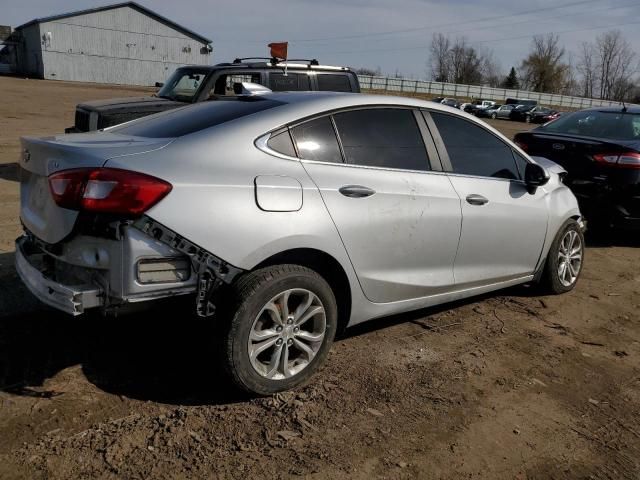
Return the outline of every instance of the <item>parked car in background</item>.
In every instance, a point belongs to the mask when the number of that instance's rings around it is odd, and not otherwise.
[[[528,122],[530,122],[531,117],[530,116],[532,111],[538,107],[530,105],[519,105],[512,109],[509,115],[510,120]]]
[[[311,92],[267,93],[217,102],[203,102],[88,134],[22,139],[21,214],[26,234],[16,241],[16,270],[29,289],[45,303],[73,315],[93,308],[111,314],[130,306],[178,295],[193,294],[197,311],[220,327],[210,347],[238,387],[266,396],[305,383],[325,361],[337,330],[372,319],[448,302],[523,283],[540,282],[553,294],[573,289],[581,272],[584,249],[581,215],[575,198],[561,180],[564,170],[550,161],[533,159],[486,123],[438,104],[402,97]]]
[[[529,123],[546,123],[555,119],[559,117],[560,113],[556,110],[550,109],[551,108],[537,106],[529,112],[525,121]]]
[[[573,191],[580,203],[581,208],[592,226],[611,226],[640,230],[640,107],[635,106],[626,108],[618,107],[595,108],[564,114],[552,122],[515,136],[516,143],[531,155],[548,158],[564,167],[568,172],[564,181]]]
[[[130,97],[83,102],[76,107],[75,126],[65,129],[65,133],[74,133],[98,130],[152,114],[208,100],[222,100],[238,95],[234,87],[243,82],[249,82],[263,85],[274,91],[323,91],[360,92],[360,87],[356,74],[347,67],[341,67],[320,65],[317,60],[287,62],[288,71],[286,76],[284,70],[285,63],[275,63],[266,59],[237,59],[232,63],[222,63],[211,66],[189,66],[178,68],[165,83],[156,83],[160,90],[152,96]]]
[[[505,105],[522,105],[537,106],[537,101],[535,100],[529,99],[507,98],[505,102]]]
[[[445,97],[435,97],[430,100],[433,102],[438,103],[442,103]]]
[[[493,119],[499,118],[500,119],[509,119],[511,112],[517,105],[497,105],[485,111],[486,115],[487,116]]]
[[[463,102],[465,103],[461,103],[459,107],[460,110],[466,111],[466,108],[472,104],[469,102]]]
[[[459,108],[460,104],[456,99],[452,98],[444,98],[440,103],[444,105],[449,106],[453,108]]]
[[[465,107],[465,111],[474,115],[477,115],[479,111],[488,109],[496,104],[496,101],[484,100],[476,100],[471,103],[471,105],[466,108]]]

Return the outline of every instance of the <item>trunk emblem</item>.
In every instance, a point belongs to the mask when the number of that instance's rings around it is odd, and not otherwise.
[[[562,144],[558,143],[554,143],[552,146],[553,149],[556,150],[564,150],[565,148],[566,147]]]
[[[23,159],[25,163],[30,161],[31,157],[31,154],[28,149],[25,149],[23,153]]]

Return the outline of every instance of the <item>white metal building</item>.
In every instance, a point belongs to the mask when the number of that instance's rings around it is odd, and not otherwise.
[[[36,19],[16,28],[12,36],[16,46],[16,70],[25,75],[48,79],[118,84],[151,85],[158,81],[163,82],[177,66],[189,64],[209,64],[212,50],[210,40],[134,2],[125,2],[107,6]]]

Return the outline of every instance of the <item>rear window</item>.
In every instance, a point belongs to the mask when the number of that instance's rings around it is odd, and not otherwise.
[[[636,140],[640,140],[640,114],[626,113],[619,111],[608,112],[590,111],[581,111],[559,117],[558,119],[542,127],[544,131],[594,137],[607,139],[626,140],[631,141]]]
[[[220,100],[205,102],[143,118],[113,129],[112,132],[121,134],[151,138],[172,138],[179,137],[196,132],[284,104],[283,102],[257,97],[240,97],[234,100]]]
[[[318,82],[318,89],[321,91],[350,92],[352,91],[350,81],[348,76],[343,74],[318,74],[316,78]]]

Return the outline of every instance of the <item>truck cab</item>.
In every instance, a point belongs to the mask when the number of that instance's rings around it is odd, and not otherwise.
[[[232,99],[237,96],[237,84],[248,82],[264,85],[273,91],[331,91],[360,93],[360,88],[357,76],[352,70],[346,67],[320,65],[317,60],[291,60],[287,62],[277,62],[272,59],[242,59],[238,58],[231,63],[222,63],[211,66],[187,66],[178,68],[164,83],[155,83],[161,89],[153,96],[130,97],[84,102],[77,105],[75,116],[75,125],[65,129],[65,133],[77,133],[98,130],[123,123],[138,118],[190,104],[204,101]]]

